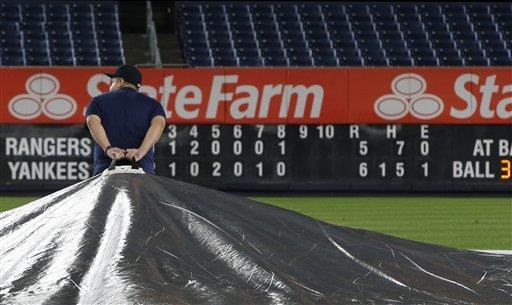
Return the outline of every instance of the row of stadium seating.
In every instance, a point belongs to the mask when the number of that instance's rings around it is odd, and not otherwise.
[[[107,2],[101,3],[82,3],[78,2],[70,4],[60,3],[50,4],[32,3],[19,4],[13,3],[0,3],[0,65],[64,65],[68,66],[81,65],[119,65],[125,62],[118,18],[118,7],[116,3]]]
[[[379,4],[337,3],[314,4],[230,2],[178,2],[180,31],[185,59],[190,66],[512,66],[512,3],[443,4]],[[117,1],[99,2],[13,3],[0,3],[0,65],[118,65],[125,62],[119,22]]]
[[[253,4],[228,2],[228,4],[181,2],[179,6],[179,21],[184,52],[188,64],[192,66],[512,66],[512,7],[511,3],[446,4],[361,4],[353,3],[303,4],[283,3],[271,4],[257,3]]]

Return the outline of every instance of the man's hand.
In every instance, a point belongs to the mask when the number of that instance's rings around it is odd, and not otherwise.
[[[152,119],[150,127],[146,133],[145,137],[142,143],[138,149],[130,149],[131,153],[126,157],[129,159],[133,159],[134,156],[137,162],[138,161],[143,158],[156,143],[161,135],[165,127],[166,121],[165,117],[161,116],[162,115],[157,115]]]
[[[143,152],[139,149],[126,149],[126,153],[125,158],[131,161],[134,157],[136,162],[142,159],[146,153]]]
[[[119,160],[125,158],[125,150],[121,149],[117,147],[113,147],[109,149],[108,148],[107,155],[112,159],[114,159]]]

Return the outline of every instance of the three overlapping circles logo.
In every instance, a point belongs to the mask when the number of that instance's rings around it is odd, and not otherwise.
[[[375,101],[374,108],[375,113],[380,117],[387,120],[397,120],[402,118],[409,114],[418,119],[427,120],[438,117],[444,111],[444,102],[436,95],[425,93],[427,88],[427,84],[424,78],[418,74],[410,73],[405,73],[394,78],[391,84],[391,89],[394,94],[387,94],[380,97]]]
[[[9,112],[15,117],[22,120],[29,120],[34,119],[42,115],[55,120],[63,120],[75,115],[77,108],[77,103],[71,96],[58,93],[60,88],[59,80],[51,74],[43,73],[38,73],[28,78],[25,84],[26,93],[15,96],[9,101],[8,108]]]

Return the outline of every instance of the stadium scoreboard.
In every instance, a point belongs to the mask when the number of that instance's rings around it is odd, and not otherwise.
[[[512,158],[512,127],[505,125],[429,125],[395,124],[391,125],[168,125],[161,140],[156,147],[157,171],[162,175],[196,183],[215,186],[224,189],[257,190],[286,190],[297,191],[304,190],[335,191],[356,190],[433,191],[510,190],[512,185],[510,162]]]
[[[311,125],[305,124],[261,125],[169,124],[155,147],[156,174],[223,190],[268,191],[493,191],[512,192],[512,125],[441,125],[399,124]],[[93,148],[94,142],[86,126],[82,125],[3,125],[1,136],[1,181],[3,190],[55,190],[92,176]]]

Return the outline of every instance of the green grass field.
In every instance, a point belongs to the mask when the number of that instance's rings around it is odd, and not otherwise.
[[[426,242],[458,248],[475,249],[499,249],[508,250],[512,249],[512,198],[457,198],[417,197],[267,197],[252,197],[252,199],[264,202],[295,211],[329,223],[375,231],[408,239]],[[0,202],[0,212],[20,206],[38,198],[30,197],[1,197]]]

